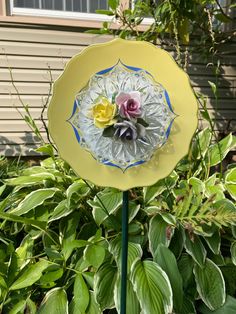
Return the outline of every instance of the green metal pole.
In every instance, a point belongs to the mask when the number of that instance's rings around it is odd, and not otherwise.
[[[123,194],[122,216],[122,254],[121,275],[121,296],[120,313],[122,314],[126,314],[126,304],[127,284],[127,267],[128,247],[128,208],[129,198],[128,191],[124,191]]]

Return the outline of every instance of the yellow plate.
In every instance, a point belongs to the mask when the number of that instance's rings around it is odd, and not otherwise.
[[[99,186],[114,187],[124,191],[134,187],[151,185],[160,179],[166,177],[174,168],[181,158],[187,154],[191,140],[197,126],[197,101],[190,84],[188,75],[179,67],[171,56],[165,51],[156,47],[150,43],[137,41],[129,41],[121,39],[116,39],[106,43],[92,45],[86,48],[79,54],[73,57],[68,63],[64,71],[54,84],[53,89],[53,95],[48,109],[49,131],[58,149],[60,156],[71,165],[74,170],[81,178],[86,179]],[[95,160],[90,153],[80,146],[77,140],[72,127],[66,120],[71,116],[73,108],[75,96],[88,82],[91,77],[96,73],[104,69],[114,66],[119,60],[128,65],[141,68],[151,73],[155,80],[162,84],[168,92],[173,109],[178,117],[174,120],[169,138],[164,146],[156,151],[150,161],[137,166],[132,167],[123,172],[118,168],[105,165]]]

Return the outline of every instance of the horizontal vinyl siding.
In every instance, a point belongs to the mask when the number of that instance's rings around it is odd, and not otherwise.
[[[50,87],[50,77],[48,69],[50,67],[53,80],[57,78],[63,70],[67,62],[73,55],[78,53],[88,45],[100,42],[104,42],[111,39],[112,37],[64,31],[58,31],[43,29],[30,29],[22,28],[0,27],[0,154],[4,154],[8,156],[19,155],[34,155],[33,149],[37,146],[38,141],[22,118],[24,112],[16,92],[12,85],[9,70],[11,67],[14,81],[24,103],[29,105],[31,114],[42,131],[43,138],[47,140],[46,132],[40,119],[42,107],[46,100]],[[190,63],[187,70],[190,76],[192,85],[196,91],[206,94],[209,98],[207,102],[207,107],[212,117],[216,119],[215,127],[216,131],[225,132],[236,130],[236,105],[235,101],[236,87],[236,44],[233,43],[224,47],[221,60],[221,76],[219,79],[220,89],[218,94],[219,98],[218,102],[215,101],[208,83],[208,81],[215,81],[215,77],[210,63],[206,68],[207,61],[202,59],[202,57],[195,53],[189,56]],[[207,124],[200,120],[199,127],[203,127]],[[44,117],[46,121],[46,111]]]

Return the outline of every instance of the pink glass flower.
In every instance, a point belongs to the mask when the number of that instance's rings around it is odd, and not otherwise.
[[[140,92],[136,91],[132,91],[134,92],[127,93],[123,93],[123,92],[116,96],[115,101],[119,108],[119,112],[121,117],[128,118],[128,119],[132,118],[136,118],[141,116],[141,99]]]

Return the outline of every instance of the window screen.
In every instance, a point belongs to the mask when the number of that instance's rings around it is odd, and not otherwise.
[[[92,13],[96,13],[96,10],[101,9],[108,9],[108,0],[14,0],[14,7],[23,8],[43,9],[46,10],[53,10],[70,11],[75,12]]]

